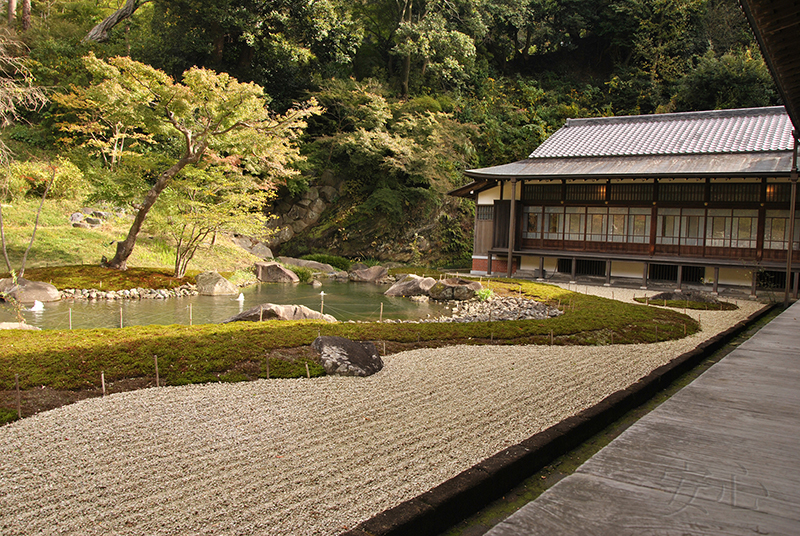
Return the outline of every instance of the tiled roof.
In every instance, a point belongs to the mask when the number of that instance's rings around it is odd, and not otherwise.
[[[744,153],[791,150],[793,146],[791,122],[783,106],[745,109],[583,119],[571,119],[531,154],[530,158],[558,158],[581,157],[712,154],[725,153]]]

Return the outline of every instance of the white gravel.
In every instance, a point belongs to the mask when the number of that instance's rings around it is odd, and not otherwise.
[[[156,388],[92,399],[49,411],[0,428],[0,533],[7,535],[54,534],[97,535],[231,534],[296,535],[335,534],[431,488],[493,454],[592,405],[757,310],[762,305],[743,300],[738,311],[688,313],[701,321],[703,332],[682,340],[654,344],[595,347],[503,346],[463,346],[406,352],[385,358],[386,368],[370,378],[331,377]],[[580,286],[579,291],[610,295],[612,289]],[[613,288],[615,299],[631,299],[635,292]]]

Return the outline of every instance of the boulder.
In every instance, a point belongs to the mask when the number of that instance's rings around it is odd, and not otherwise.
[[[435,279],[428,277],[421,277],[414,274],[408,274],[391,286],[384,294],[388,296],[400,296],[404,297],[419,296],[427,296],[430,289],[436,283]]]
[[[239,293],[238,287],[216,272],[205,272],[196,277],[197,290],[200,295],[206,295],[210,296],[221,295],[234,295]]]
[[[457,278],[448,278],[436,282],[430,289],[428,293],[432,299],[443,301],[452,300],[457,300],[461,301],[471,299],[475,296],[476,292],[482,288],[481,283]]]
[[[250,237],[244,236],[234,236],[233,241],[238,245],[253,255],[264,259],[273,258],[273,253],[269,247],[263,243]]]
[[[88,224],[83,222],[76,222],[71,225],[75,228],[91,229],[90,228],[92,227]]]
[[[16,322],[0,322],[0,330],[8,330],[12,329],[25,330],[41,330],[41,328],[27,324],[23,322],[18,323]]]
[[[84,215],[79,212],[75,212],[71,214],[69,219],[70,223],[76,223],[80,222],[84,219]]]
[[[370,342],[353,341],[345,338],[332,336],[320,336],[313,341],[312,346],[320,355],[322,364],[327,374],[331,375],[354,376],[369,376],[383,369],[383,363],[374,344]]]
[[[337,270],[329,264],[308,260],[282,256],[277,258],[281,263],[296,266],[304,267],[317,272],[331,273]]]
[[[350,271],[353,271],[366,269],[369,267],[365,264],[360,262],[355,262],[357,263],[352,263],[350,267]]]
[[[94,210],[90,215],[94,217],[103,220],[109,220],[113,218],[114,216],[111,212]]]
[[[333,201],[338,197],[339,193],[337,189],[331,186],[323,186],[319,188],[319,192],[324,201],[329,202],[329,203]]]
[[[375,282],[385,278],[388,274],[388,269],[381,266],[374,266],[368,268],[357,270],[351,270],[349,273],[349,280],[355,282]]]
[[[17,284],[10,278],[0,279],[0,295],[6,295],[22,303],[32,303],[36,301],[45,302],[51,302],[60,300],[60,293],[56,287],[48,283],[28,280],[23,278],[17,278]]]
[[[297,283],[299,282],[299,278],[295,273],[276,262],[256,262],[255,267],[256,276],[260,282],[274,282]]]
[[[103,221],[101,219],[94,217],[86,217],[84,221],[91,226],[95,227],[98,226],[102,225]]]
[[[324,320],[332,323],[337,321],[333,316],[320,313],[302,305],[281,305],[266,303],[254,307],[224,321],[223,323],[242,321],[250,321],[285,320]]]

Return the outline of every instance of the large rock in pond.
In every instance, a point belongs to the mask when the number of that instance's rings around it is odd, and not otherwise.
[[[256,262],[255,267],[256,275],[259,281],[264,282],[277,282],[298,283],[300,278],[295,273],[276,262]]]
[[[385,278],[388,274],[388,269],[381,266],[373,266],[363,269],[350,270],[349,275],[349,280],[355,282],[369,282],[373,283]]]
[[[354,376],[364,377],[369,376],[383,369],[383,363],[374,344],[370,342],[359,342],[340,337],[330,336],[320,336],[313,341],[312,346],[320,355],[322,364],[327,374],[331,375]]]
[[[332,323],[337,321],[333,316],[320,313],[302,305],[281,305],[266,303],[254,307],[224,321],[223,323],[242,321],[250,321],[285,320],[324,320]]]
[[[284,264],[287,264],[307,268],[313,271],[318,272],[331,273],[337,271],[332,265],[309,260],[282,256],[277,259]]]
[[[205,272],[196,277],[197,292],[201,295],[215,296],[216,295],[234,295],[239,293],[238,287],[226,279],[216,272]]]
[[[57,288],[51,284],[37,281],[32,281],[22,278],[17,278],[16,285],[12,278],[0,279],[0,299],[4,295],[22,303],[32,303],[36,301],[47,302],[59,301],[60,294]]]
[[[400,296],[404,297],[419,296],[427,296],[429,291],[435,284],[436,280],[429,277],[421,277],[414,274],[408,274],[391,286],[384,294],[388,296]]]
[[[482,286],[480,282],[466,280],[458,278],[450,278],[437,281],[430,289],[428,293],[432,299],[443,301],[452,300],[456,300],[460,301],[472,299],[476,293]]]

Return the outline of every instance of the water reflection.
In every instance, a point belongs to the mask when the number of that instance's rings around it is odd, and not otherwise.
[[[117,328],[121,321],[124,326],[156,324],[160,325],[218,323],[245,310],[263,303],[304,305],[316,311],[324,307],[324,313],[332,315],[338,320],[377,321],[381,314],[381,303],[384,319],[416,319],[443,314],[445,308],[436,303],[420,304],[405,298],[387,297],[382,294],[389,287],[365,283],[329,283],[324,284],[322,293],[310,285],[262,284],[242,289],[241,300],[235,296],[198,296],[160,300],[76,301],[66,300],[44,304],[44,311],[22,311],[27,323],[45,329],[70,329],[97,328]],[[7,306],[0,309],[0,322],[16,322],[16,313]]]

